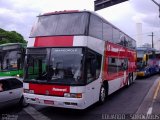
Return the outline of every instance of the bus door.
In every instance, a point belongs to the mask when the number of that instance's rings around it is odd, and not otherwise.
[[[86,65],[86,70],[85,70],[87,82],[86,91],[87,96],[86,94],[87,98],[88,96],[87,101],[88,99],[90,103],[92,102],[96,102],[99,98],[99,93],[101,85],[100,81],[101,82],[100,74],[101,66],[101,64],[102,56],[94,52],[90,51],[88,51],[88,53],[86,57],[86,63],[85,67]]]

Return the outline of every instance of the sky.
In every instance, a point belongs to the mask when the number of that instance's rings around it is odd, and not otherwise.
[[[160,20],[159,15],[158,6],[153,3],[152,0],[129,0],[129,1],[100,10],[99,10],[95,12],[117,27],[137,41],[137,46],[141,46],[142,44],[147,43],[151,44],[151,36],[149,36],[153,31],[154,35],[154,46],[158,49],[160,50]],[[94,11],[94,0],[0,0],[0,28],[2,28],[9,31],[16,31],[20,33],[24,36],[25,40],[29,40],[29,37],[31,29],[33,25],[36,22],[37,18],[35,17],[42,13],[49,12],[65,10],[87,10]],[[142,29],[141,33],[137,33],[137,30],[136,23],[140,23],[142,25]],[[137,39],[137,34],[141,39],[139,42]],[[160,3],[160,0],[154,0],[159,3]]]

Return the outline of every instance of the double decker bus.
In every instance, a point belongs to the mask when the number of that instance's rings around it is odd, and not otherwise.
[[[160,74],[160,51],[156,51],[156,53],[155,53],[157,61],[158,71]]]
[[[138,47],[136,48],[137,54],[137,76],[140,77],[145,77],[150,76],[154,74],[158,73],[159,70],[158,65],[158,60],[156,56],[157,50],[153,48],[143,47]]]
[[[24,87],[24,96],[27,102],[32,104],[36,104],[48,106],[52,106],[66,108],[80,109],[84,109],[97,102],[103,103],[106,97],[116,91],[125,86],[129,86],[135,80],[136,76],[136,42],[131,38],[120,30],[98,15],[96,13],[88,11],[79,11],[63,11],[48,13],[38,16],[38,21],[32,29],[30,37],[33,39],[28,42],[27,50],[26,54],[25,71],[23,87]]]
[[[23,69],[25,54],[26,45],[22,43],[6,43],[8,44],[4,44],[0,45],[0,77],[5,76],[13,76],[22,77],[23,75]]]

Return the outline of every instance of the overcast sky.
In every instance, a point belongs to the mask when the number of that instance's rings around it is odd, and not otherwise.
[[[0,0],[0,28],[11,31],[13,30],[17,31],[23,35],[26,40],[29,40],[29,36],[32,26],[35,22],[36,20],[36,16],[42,13],[54,11],[65,10],[84,10],[84,9],[93,11],[94,9],[94,0]],[[142,23],[142,31],[141,38],[143,38],[143,40],[141,41],[137,41],[137,45],[139,46],[144,43],[151,43],[151,37],[147,35],[150,35],[152,31],[153,33],[154,31],[154,39],[155,45],[159,50],[160,48],[157,43],[159,42],[160,38],[160,20],[158,10],[158,6],[157,6],[150,0],[128,0],[130,1],[126,2],[107,8],[97,11],[96,12],[123,31],[130,36],[135,39],[137,39],[136,23]],[[160,0],[155,0],[159,3],[160,3]]]

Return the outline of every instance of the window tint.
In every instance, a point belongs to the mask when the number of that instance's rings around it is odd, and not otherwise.
[[[89,35],[97,38],[102,39],[102,20],[98,17],[94,15],[91,14],[89,28]]]
[[[103,23],[103,40],[108,41],[112,41],[112,26],[106,23]]]
[[[111,24],[105,20],[95,15],[91,14],[90,18],[89,27],[89,36],[91,36],[105,41],[109,41],[113,43],[120,44],[120,45],[134,49],[136,48],[136,41],[131,38],[130,37],[126,35],[117,28],[115,27]]]
[[[132,39],[132,47],[130,48],[135,49],[136,49],[136,41]]]
[[[125,34],[121,33],[120,36],[120,40],[118,44],[122,45],[123,46],[128,47],[128,38]]]
[[[109,58],[108,61],[108,74],[118,73],[117,72],[117,59],[115,58]]]
[[[119,43],[120,41],[120,33],[117,29],[113,28],[113,42],[115,43]]]
[[[85,34],[88,21],[88,13],[70,13],[66,14],[56,14],[44,16],[39,16],[38,20],[36,24],[33,28],[31,32],[30,38],[31,37],[42,36],[65,35],[83,35]]]
[[[89,51],[87,55],[86,62],[86,67],[87,79],[87,83],[89,83],[99,78],[101,66],[101,59],[102,59],[101,55],[94,53],[90,51]]]
[[[19,68],[20,70],[20,65],[21,55],[19,53],[21,52],[17,50],[8,51],[10,50],[6,51],[4,51],[2,55],[2,56],[1,60],[2,59],[1,63],[2,61],[1,65],[2,64],[1,68],[3,69],[1,70],[17,70]]]
[[[31,79],[35,78],[40,79],[41,76],[45,73],[46,73],[47,69],[48,62],[50,51],[50,49],[48,48],[40,48],[38,49],[27,49],[27,53],[28,53],[27,58],[27,62],[26,66],[27,65],[26,67],[29,69],[26,69],[26,70],[27,73],[25,77]]]
[[[0,92],[3,92],[4,90],[4,86],[2,81],[0,81]]]
[[[1,85],[1,90],[2,92],[5,91],[11,90],[10,83],[9,84],[8,80],[1,80],[0,83],[1,83],[0,87]]]
[[[126,59],[118,59],[117,64],[117,71],[119,72],[120,71],[124,71],[128,69],[128,60]]]
[[[8,80],[10,83],[12,89],[21,88],[23,85],[23,83],[18,80],[14,78],[12,78]]]
[[[127,70],[128,68],[128,60],[126,59],[121,58],[117,58],[109,57],[108,60],[108,74],[113,74],[118,72]]]
[[[132,45],[132,39],[130,38],[128,38],[128,47],[130,48],[134,48],[134,45]]]

